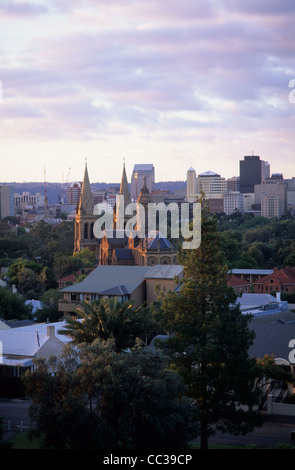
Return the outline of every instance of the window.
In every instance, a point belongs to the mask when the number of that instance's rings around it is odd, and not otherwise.
[[[80,299],[80,294],[75,293],[71,293],[71,301],[79,301]]]

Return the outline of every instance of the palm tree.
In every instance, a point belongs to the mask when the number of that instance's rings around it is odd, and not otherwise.
[[[99,301],[90,302],[82,301],[81,306],[73,310],[75,317],[70,317],[66,319],[67,325],[58,333],[66,335],[72,338],[74,344],[87,343],[91,343],[98,337],[105,339],[113,338],[115,342],[115,349],[117,353],[124,349],[134,347],[137,338],[147,341],[151,337],[160,332],[158,326],[153,319],[148,308],[142,305],[135,308],[132,301],[119,302],[117,298],[103,298]]]

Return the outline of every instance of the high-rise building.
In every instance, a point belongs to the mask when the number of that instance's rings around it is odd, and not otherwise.
[[[82,187],[82,183],[80,182],[72,182],[67,188],[67,204],[72,205],[76,205],[76,204],[79,199]]]
[[[260,160],[260,156],[250,155],[252,156],[244,156],[244,160],[240,160],[240,193],[254,193],[254,186],[263,183],[270,175],[270,167],[268,163],[262,160]]]
[[[22,194],[16,193],[14,193],[14,206],[17,208],[21,208],[23,209],[30,206],[41,207],[43,207],[45,203],[45,197],[42,193],[31,194],[31,192],[23,192]]]
[[[155,170],[153,164],[135,164],[133,170],[131,181],[131,196],[132,200],[137,201],[141,190],[144,184],[144,180],[147,187],[150,193],[155,190]]]
[[[223,198],[224,208],[224,212],[227,216],[231,214],[237,210],[242,213],[244,212],[244,199],[243,194],[237,191],[228,191],[224,193]]]
[[[217,195],[217,194],[221,195],[225,192],[226,188],[226,180],[218,174],[211,171],[207,171],[198,175],[197,184],[198,192],[203,192],[207,195]]]
[[[0,219],[10,216],[14,216],[14,187],[9,185],[0,185]]]
[[[271,214],[273,212],[267,207],[274,204],[274,207],[278,206],[277,211],[278,215],[272,216],[275,217],[279,217],[286,212],[286,187],[285,183],[283,179],[279,178],[275,175],[272,175],[272,177],[267,179],[263,184],[256,185],[254,186],[255,202],[255,209],[261,209],[261,215],[264,214],[263,217],[272,217],[267,215],[269,210]],[[270,199],[268,200],[264,200],[264,207],[262,201],[262,195],[271,198],[278,198],[275,200],[273,199],[272,203]]]
[[[280,218],[283,214],[283,206],[281,197],[277,195],[268,195],[264,192],[261,196],[261,215],[262,217],[271,218]]]
[[[240,177],[236,176],[229,178],[226,181],[226,190],[228,191],[232,191],[239,192],[240,190]]]
[[[195,199],[197,193],[196,186],[196,174],[195,170],[191,167],[190,167],[187,172],[187,186],[186,197],[188,202],[193,202]]]

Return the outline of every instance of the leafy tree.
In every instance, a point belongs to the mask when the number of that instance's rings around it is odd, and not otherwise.
[[[76,308],[73,312],[76,318],[70,317],[66,319],[67,324],[59,333],[69,335],[75,344],[79,344],[84,342],[91,343],[97,338],[107,339],[114,338],[117,352],[134,347],[136,339],[139,338],[143,341],[162,331],[153,319],[148,309],[142,306],[135,308],[131,301],[120,302],[115,298],[103,298],[99,301],[91,302],[83,301],[80,307]]]
[[[51,322],[55,322],[59,320],[63,314],[58,311],[58,300],[63,298],[62,293],[55,289],[50,289],[45,292],[40,299],[43,305],[43,307],[36,312],[36,320],[39,322],[46,322],[47,320]]]
[[[250,432],[254,426],[262,424],[261,415],[253,410],[253,405],[258,403],[259,391],[254,387],[255,373],[255,360],[248,357],[248,350],[253,341],[254,333],[248,329],[249,317],[241,314],[239,308],[235,303],[237,296],[233,289],[227,286],[227,267],[224,262],[220,249],[216,218],[210,215],[207,205],[203,201],[201,227],[201,246],[193,250],[187,250],[182,253],[182,260],[184,267],[183,283],[179,292],[171,292],[163,298],[162,309],[159,320],[171,337],[165,342],[165,347],[172,357],[175,369],[179,372],[188,388],[188,396],[197,402],[199,412],[201,432],[201,448],[208,448],[208,437],[217,430],[237,434]]]
[[[20,295],[12,292],[6,288],[0,287],[0,318],[3,318],[5,320],[9,320],[16,319],[20,320],[27,319],[31,318],[31,308],[25,304],[25,299]]]
[[[37,432],[42,439],[44,447],[59,448],[84,449],[95,448],[120,449],[185,448],[190,439],[196,436],[197,430],[195,416],[196,410],[190,401],[183,397],[184,387],[178,374],[167,369],[165,359],[161,353],[154,354],[143,350],[127,354],[115,354],[113,340],[106,341],[99,338],[90,344],[84,343],[77,350],[68,345],[65,350],[65,355],[59,360],[53,357],[48,361],[36,360],[36,371],[27,373],[25,378],[28,394],[33,398],[30,410],[31,418],[37,422]]]
[[[57,253],[54,257],[54,270],[57,278],[74,273],[83,268],[93,268],[96,264],[96,257],[95,253],[88,248],[86,248],[78,253],[73,254],[69,255],[67,254]]]

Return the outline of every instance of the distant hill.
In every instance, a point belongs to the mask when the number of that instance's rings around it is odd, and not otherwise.
[[[33,194],[38,193],[44,194],[45,187],[44,186],[44,182],[27,182],[19,183],[13,182],[9,183],[5,182],[0,184],[5,184],[10,185],[14,187],[14,192],[21,194],[24,192],[30,192]],[[155,183],[155,189],[169,190],[170,192],[175,193],[176,192],[185,194],[186,190],[186,181],[167,181],[165,182],[159,182]],[[49,204],[55,204],[59,202],[59,196],[61,193],[63,185],[62,183],[53,183],[47,182],[46,185],[47,195]],[[119,187],[121,183],[112,183],[98,182],[96,183],[92,183],[91,186],[93,190],[98,189],[107,189],[111,187]]]

